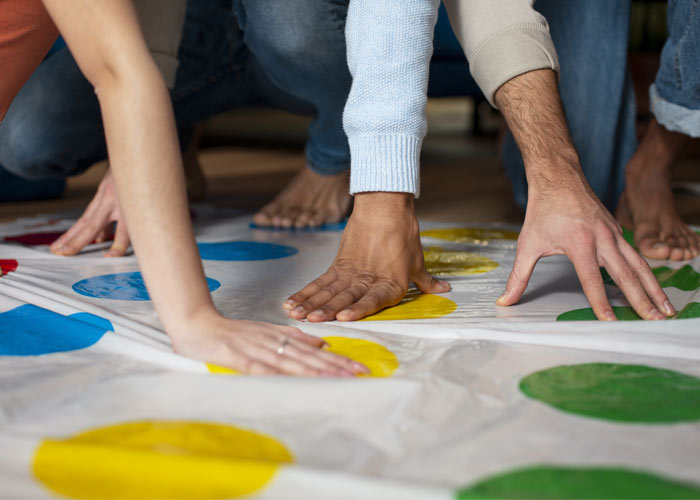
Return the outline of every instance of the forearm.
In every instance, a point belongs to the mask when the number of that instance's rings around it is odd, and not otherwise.
[[[550,70],[536,70],[512,79],[500,87],[495,95],[495,100],[502,112],[520,150],[524,161],[529,190],[558,189],[565,180],[569,185],[581,187],[587,185],[580,165],[579,158],[569,133],[564,112],[558,92],[555,73]]]
[[[470,65],[470,71],[486,97],[492,105],[496,105],[494,95],[503,84],[515,77],[537,69],[551,69],[558,73],[559,65],[556,50],[550,35],[547,20],[532,7],[533,0],[444,0],[453,29],[459,40]]]
[[[353,0],[350,5],[346,30],[348,49],[348,64],[354,79],[344,115],[344,124],[351,148],[351,193],[374,191],[401,192],[419,194],[419,159],[422,142],[426,132],[426,108],[429,64],[432,53],[432,41],[439,0]]]
[[[143,41],[133,9],[129,4],[120,0],[107,0],[97,3],[86,0],[45,0],[55,22],[63,34],[81,69],[94,86],[100,102],[110,162],[124,215],[146,284],[157,311],[168,332],[176,331],[186,320],[204,311],[214,310],[195,243],[186,200],[184,177],[169,96],[165,85]]]

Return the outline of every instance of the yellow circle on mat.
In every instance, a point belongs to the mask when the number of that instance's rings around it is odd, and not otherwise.
[[[490,241],[495,240],[517,240],[519,235],[517,232],[490,228],[438,228],[421,232],[421,236],[462,243],[486,244]]]
[[[424,257],[427,270],[433,275],[442,277],[453,276],[465,276],[483,274],[499,267],[498,263],[487,257],[471,252],[446,250],[440,247],[428,247],[424,249]]]
[[[385,309],[365,318],[359,321],[382,321],[401,320],[424,319],[433,319],[442,317],[450,314],[457,309],[457,304],[451,300],[441,296],[432,294],[423,294],[415,289],[410,289],[400,303],[394,306]]]
[[[240,375],[240,372],[236,370],[222,366],[210,363],[205,363],[210,373],[217,374]]]
[[[354,338],[340,337],[325,337],[324,339],[330,346],[327,350],[336,354],[341,355],[359,362],[369,368],[371,373],[365,376],[378,377],[388,377],[393,374],[400,364],[395,354],[385,347],[380,344],[367,340]]]
[[[227,425],[186,421],[137,421],[95,429],[64,439],[46,439],[41,443],[34,460],[34,473],[38,480],[55,493],[78,499],[220,499],[240,497],[258,491],[272,479],[280,464],[293,462],[293,457],[281,442],[264,434]]]

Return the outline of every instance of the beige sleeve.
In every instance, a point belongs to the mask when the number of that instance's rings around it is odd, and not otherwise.
[[[178,52],[184,25],[186,9],[186,0],[135,0],[134,2],[146,41],[154,59],[162,73],[166,83],[170,87],[174,87],[178,64]]]
[[[511,79],[532,70],[548,68],[559,73],[559,63],[546,19],[532,8],[534,0],[444,0],[454,32],[459,39],[470,65],[470,72],[490,103],[495,106],[494,96],[499,87]]]

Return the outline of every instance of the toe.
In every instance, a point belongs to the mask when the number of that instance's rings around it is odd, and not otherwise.
[[[640,253],[644,256],[652,259],[663,260],[668,259],[671,253],[671,247],[666,243],[656,238],[644,238],[637,243]]]

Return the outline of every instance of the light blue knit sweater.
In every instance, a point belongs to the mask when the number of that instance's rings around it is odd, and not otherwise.
[[[419,158],[422,144],[427,128],[425,113],[429,64],[433,49],[432,42],[439,0],[352,0],[349,7],[346,30],[348,50],[348,64],[353,77],[353,83],[344,115],[344,127],[349,140],[352,161],[350,190],[351,194],[370,191],[403,192],[419,193]]]
[[[374,191],[419,193],[419,157],[427,126],[426,117],[427,89],[434,28],[440,0],[350,0],[346,29],[349,68],[353,76],[353,82],[344,115],[344,125],[351,149],[351,194]],[[546,20],[533,9],[533,0],[445,0],[453,25],[470,63],[470,71],[492,105],[497,89],[508,80],[531,70],[545,68],[559,71],[558,62]]]

